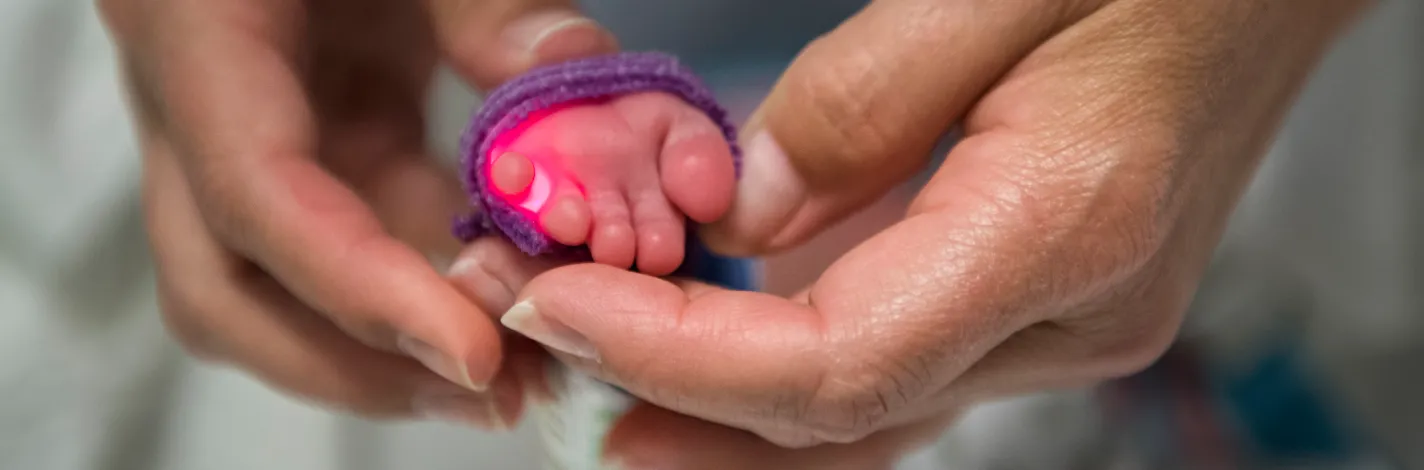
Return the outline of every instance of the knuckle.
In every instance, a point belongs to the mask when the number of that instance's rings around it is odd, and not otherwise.
[[[796,150],[791,156],[802,171],[810,173],[810,180],[833,184],[852,178],[865,178],[866,169],[874,167],[876,174],[896,173],[886,168],[887,158],[900,154],[902,149],[920,145],[927,153],[942,129],[926,130],[935,126],[907,125],[909,113],[902,102],[882,99],[891,91],[884,89],[892,80],[878,63],[880,59],[863,50],[829,54],[822,43],[807,47],[806,56],[790,69],[782,86],[786,106],[771,108],[770,113],[795,113],[795,115],[769,116],[779,128],[775,129],[782,144]]]
[[[827,74],[814,78],[807,88],[810,92],[807,97],[808,111],[825,125],[827,143],[841,150],[827,154],[853,163],[857,157],[885,155],[891,151],[890,130],[866,118],[872,107],[869,96],[850,92],[856,84],[839,74]]]

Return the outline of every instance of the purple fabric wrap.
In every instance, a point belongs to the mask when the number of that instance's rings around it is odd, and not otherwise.
[[[564,246],[544,235],[532,221],[491,191],[487,173],[483,170],[491,145],[499,135],[514,129],[532,114],[564,104],[583,100],[606,98],[633,93],[655,91],[669,93],[700,109],[719,125],[731,148],[737,175],[741,173],[740,150],[736,143],[736,129],[710,91],[700,79],[670,55],[653,52],[616,54],[577,60],[535,69],[499,87],[489,94],[465,131],[460,143],[462,180],[475,212],[455,222],[454,234],[465,242],[498,230],[529,256],[586,254],[586,248]]]

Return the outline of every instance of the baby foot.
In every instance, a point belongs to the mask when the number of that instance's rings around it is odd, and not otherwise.
[[[596,262],[658,275],[670,274],[684,261],[687,219],[700,223],[712,222],[726,213],[731,203],[736,179],[732,154],[720,128],[700,110],[667,93],[647,92],[604,100],[571,104],[529,118],[524,126],[504,134],[492,144],[486,164],[494,191],[537,223],[538,227],[552,239],[568,246],[587,245]]]

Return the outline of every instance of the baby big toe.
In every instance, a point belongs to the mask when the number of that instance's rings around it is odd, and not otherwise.
[[[496,157],[490,164],[490,178],[495,188],[507,197],[514,197],[522,194],[529,189],[535,178],[535,169],[532,161],[523,155],[512,152],[507,152]]]
[[[734,162],[730,147],[711,121],[704,117],[699,120],[682,120],[674,125],[660,156],[660,179],[667,199],[691,219],[703,223],[710,223],[722,217],[729,209],[732,202],[736,179]]]

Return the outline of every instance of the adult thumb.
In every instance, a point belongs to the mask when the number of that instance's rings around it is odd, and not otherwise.
[[[821,229],[878,198],[923,167],[937,142],[981,95],[1011,67],[1054,32],[1090,11],[1085,2],[980,0],[947,2],[936,0],[879,0],[867,6],[832,32],[810,43],[788,68],[743,131],[744,173],[728,216],[703,228],[703,239],[716,250],[731,255],[764,254],[797,245]]]

